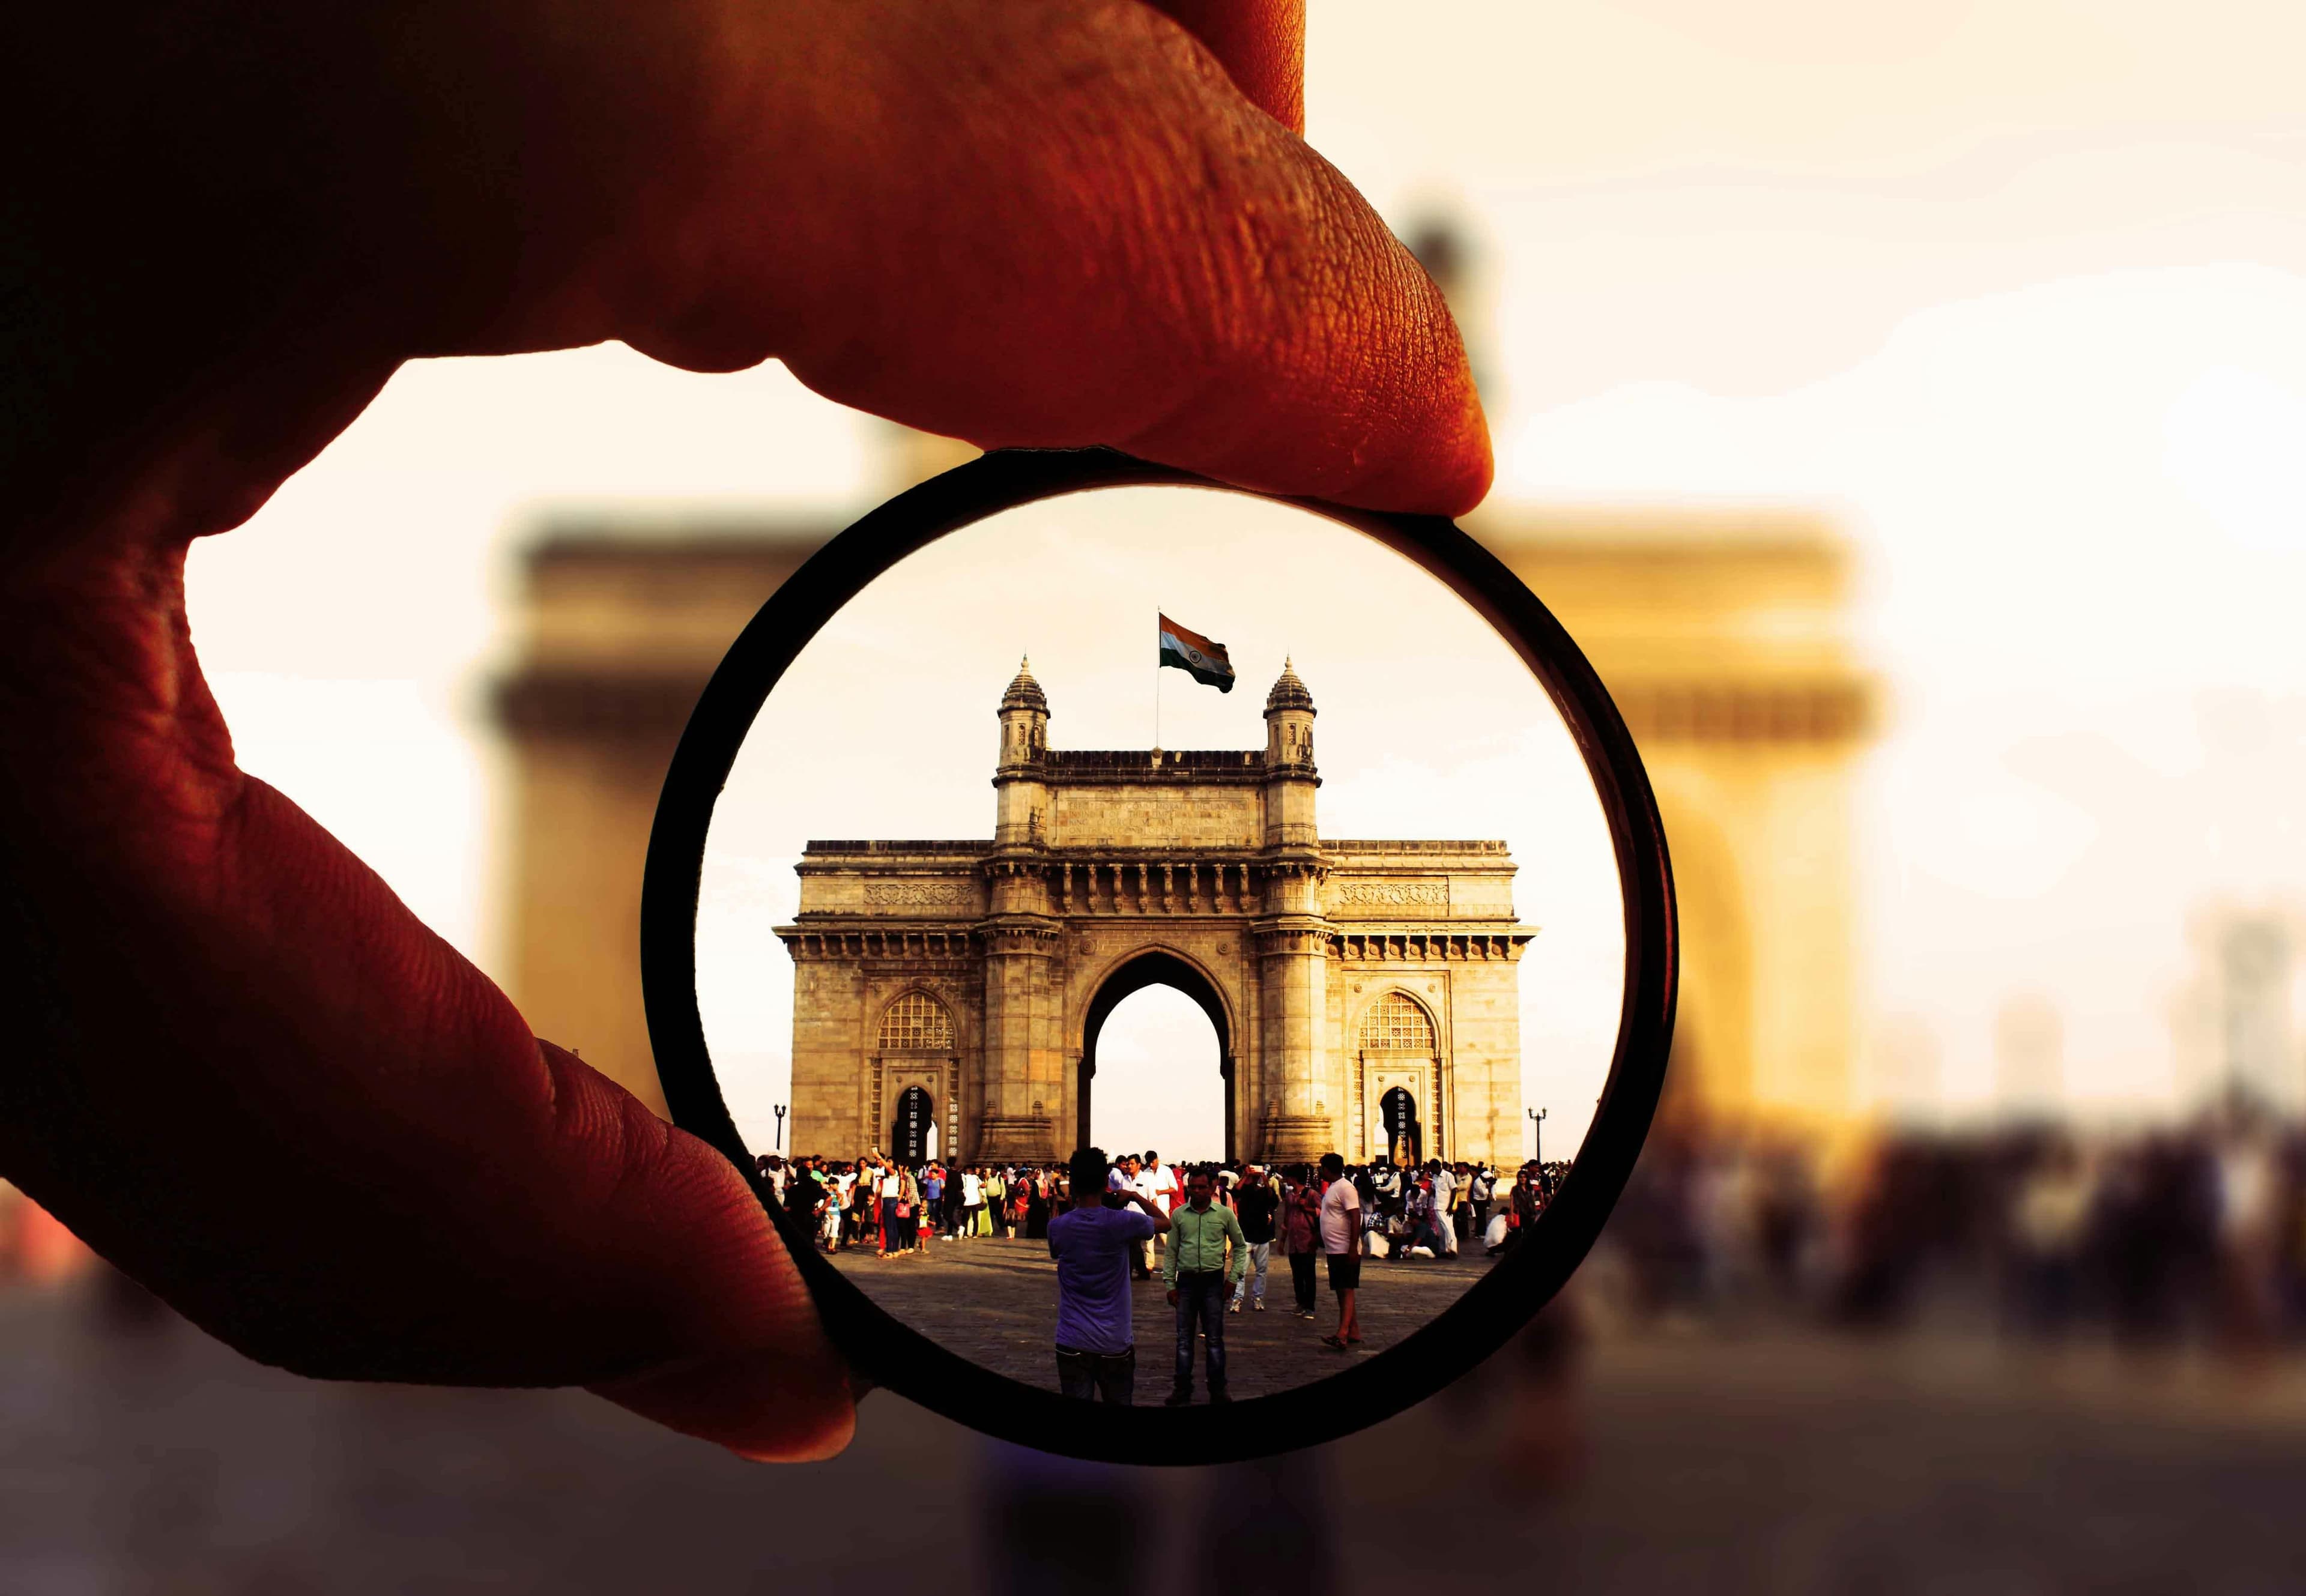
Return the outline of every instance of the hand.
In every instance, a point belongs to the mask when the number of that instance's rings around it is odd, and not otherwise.
[[[1168,1305],[1173,1307],[1177,1304],[1179,1298],[1179,1291],[1172,1286],[1166,1293]]]
[[[504,1384],[587,1383],[637,1412],[755,1455],[818,1455],[850,1433],[850,1390],[773,1229],[736,1169],[527,1028],[504,997],[294,804],[240,771],[192,651],[181,585],[186,543],[239,524],[354,417],[406,358],[562,348],[614,337],[692,370],[737,369],[773,354],[832,398],[986,445],[1109,443],[1249,485],[1412,509],[1463,510],[1487,483],[1488,449],[1457,338],[1433,288],[1346,183],[1297,140],[1302,17],[1296,0],[1171,0],[1171,17],[1133,0],[591,0],[210,7],[195,27],[145,0],[120,8],[31,7],[13,31],[19,80],[4,102],[0,298],[36,312],[0,320],[0,962],[13,1049],[0,1082],[0,1168],[114,1262],[243,1352],[315,1376]]]

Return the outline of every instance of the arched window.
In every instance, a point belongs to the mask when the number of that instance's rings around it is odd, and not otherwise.
[[[1397,991],[1386,994],[1369,1011],[1362,1024],[1361,1044],[1362,1051],[1373,1053],[1405,1053],[1431,1056],[1436,1052],[1433,1027],[1426,1011],[1409,996]]]
[[[879,1028],[877,1049],[884,1052],[950,1052],[953,1046],[953,1028],[950,1015],[942,1004],[924,993],[915,991],[903,994],[885,1011]]]

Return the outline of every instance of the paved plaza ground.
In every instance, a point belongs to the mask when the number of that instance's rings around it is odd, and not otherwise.
[[[1055,1267],[1041,1240],[980,1238],[962,1242],[933,1241],[926,1256],[884,1259],[861,1249],[833,1255],[834,1265],[898,1319],[965,1357],[1028,1384],[1056,1389],[1052,1339],[1056,1309]],[[1337,1310],[1323,1273],[1317,1270],[1316,1321],[1297,1318],[1288,1260],[1274,1257],[1267,1282],[1267,1311],[1227,1315],[1226,1327],[1230,1392],[1240,1400],[1308,1383],[1395,1344],[1452,1304],[1491,1264],[1477,1249],[1456,1258],[1428,1260],[1364,1259],[1359,1307],[1364,1341],[1350,1353],[1339,1353],[1319,1339],[1337,1327]],[[1133,1286],[1139,1401],[1157,1401],[1168,1389],[1174,1347],[1174,1316],[1157,1273]],[[1196,1392],[1205,1399],[1202,1362],[1196,1357]]]
[[[2306,1357],[2244,1363],[2027,1348],[1952,1329],[1854,1339],[1764,1318],[1741,1326],[1615,1326],[1597,1313],[1566,1383],[1543,1381],[1516,1348],[1433,1401],[1368,1432],[1275,1464],[1220,1470],[1090,1470],[998,1448],[884,1392],[864,1404],[856,1443],[837,1460],[792,1468],[750,1465],[574,1391],[465,1391],[315,1383],[252,1365],[167,1314],[107,1312],[98,1291],[0,1292],[0,1592],[11,1596],[474,1596],[537,1591],[565,1596],[938,1587],[1013,1596],[1121,1584],[1140,1594],[1541,1591],[1618,1596],[1699,1591],[1733,1596],[2274,1595],[2300,1589],[2299,1501],[2306,1498]],[[1081,1508],[1029,1505],[1052,1487],[1110,1490],[1123,1507],[1097,1579],[1053,1583],[1040,1552]],[[1023,1500],[1027,1539],[1004,1534],[1007,1509]]]

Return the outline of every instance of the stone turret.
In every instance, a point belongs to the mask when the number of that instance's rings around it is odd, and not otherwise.
[[[1313,763],[1312,722],[1317,713],[1310,693],[1288,660],[1285,660],[1284,670],[1271,688],[1264,713],[1268,726],[1267,757],[1268,765],[1302,764],[1310,772]]]
[[[998,714],[1001,728],[999,758],[994,781],[997,794],[995,842],[1003,846],[1023,846],[1036,841],[1046,818],[1047,798],[1046,774],[1049,712],[1046,696],[1031,673],[1026,659],[1003,696]]]
[[[1286,660],[1283,672],[1271,687],[1264,713],[1268,728],[1265,756],[1268,787],[1265,841],[1267,848],[1314,848],[1319,844],[1314,812],[1314,793],[1320,784],[1313,756],[1312,726],[1316,713],[1311,694]]]
[[[1322,895],[1323,874],[1314,801],[1319,783],[1312,747],[1313,700],[1291,662],[1287,661],[1268,696],[1266,720],[1262,913],[1253,925],[1265,1001],[1261,1011],[1264,1110],[1258,1139],[1269,1156],[1303,1162],[1343,1145],[1345,1087],[1332,1068],[1339,1055],[1328,1044],[1328,940]]]
[[[983,1111],[977,1122],[977,1156],[997,1160],[1048,1160],[1060,1156],[1054,1119],[1045,1105],[1063,1102],[1058,1008],[1052,968],[1062,924],[1051,917],[1046,861],[1050,835],[1046,696],[1029,670],[1029,661],[1022,661],[1000,704],[1001,748],[994,782],[997,796],[996,832],[986,870],[988,915],[974,930],[983,952]],[[965,1088],[973,1101],[980,1088],[973,1082]]]

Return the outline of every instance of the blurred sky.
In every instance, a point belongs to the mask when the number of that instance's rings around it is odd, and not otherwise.
[[[1991,1101],[1994,1011],[2013,995],[2041,994],[2063,1016],[2068,1097],[2090,1113],[2145,1112],[2176,1100],[2166,1011],[2190,965],[2183,924],[2199,903],[2306,895],[2306,653],[2294,612],[2306,579],[2306,118],[2296,87],[2306,9],[2226,0],[1947,0],[1852,7],[1813,0],[1620,0],[1419,7],[1320,0],[1309,49],[1311,138],[1403,228],[1442,210],[1470,226],[1487,289],[1476,323],[1500,453],[1499,499],[1790,499],[1835,509],[1865,556],[1861,641],[1892,687],[1892,723],[1869,773],[1864,900],[1874,1036],[1924,1037],[1949,1113]],[[462,947],[490,961],[487,780],[475,685],[502,628],[510,552],[542,506],[620,500],[854,508],[875,493],[872,429],[768,369],[731,378],[688,377],[603,349],[514,361],[427,363],[404,371],[363,420],[248,526],[195,552],[192,623],[249,765],[308,804]]]

